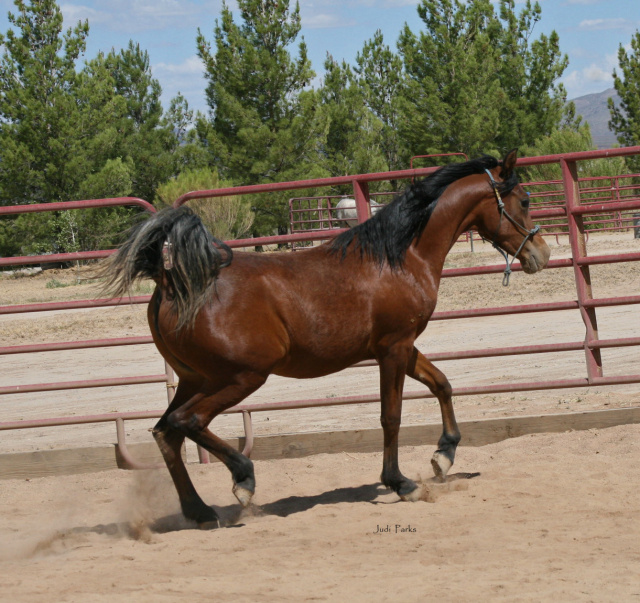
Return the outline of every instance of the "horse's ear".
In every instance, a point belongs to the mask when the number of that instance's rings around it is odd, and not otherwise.
[[[517,159],[517,155],[518,149],[516,148],[507,153],[505,157],[502,162],[502,168],[500,176],[503,180],[507,180],[511,175],[514,171]]]

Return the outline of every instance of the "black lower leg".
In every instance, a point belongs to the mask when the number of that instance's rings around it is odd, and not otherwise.
[[[388,488],[396,492],[399,496],[404,497],[412,493],[418,487],[416,483],[403,475],[400,471],[397,463],[389,462],[385,459],[383,462],[383,469],[381,477],[382,483]]]
[[[249,491],[253,494],[255,491],[255,478],[253,462],[245,456],[237,451],[232,451],[223,461],[230,471],[235,485]]]
[[[182,444],[185,436],[173,430],[164,431],[156,425],[152,432],[166,463],[178,494],[183,515],[188,519],[196,522],[202,527],[219,527],[219,520],[217,513],[200,498],[192,483],[180,454]]]
[[[436,452],[442,454],[453,464],[457,447],[461,439],[460,432],[449,433],[443,432],[438,442],[438,448]]]

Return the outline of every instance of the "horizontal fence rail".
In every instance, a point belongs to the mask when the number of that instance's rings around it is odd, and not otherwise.
[[[595,256],[587,256],[586,241],[590,226],[614,224],[603,228],[623,228],[640,209],[639,187],[632,182],[631,177],[577,178],[577,162],[610,157],[621,157],[640,154],[640,147],[623,148],[519,159],[518,166],[557,164],[562,172],[562,180],[527,184],[539,190],[533,192],[532,215],[535,221],[547,221],[548,234],[568,235],[572,253],[572,258],[549,261],[548,269],[572,269],[576,285],[576,299],[560,302],[436,312],[432,317],[434,321],[555,311],[578,310],[585,325],[585,340],[547,344],[433,353],[428,358],[437,361],[566,352],[585,352],[586,376],[577,378],[454,388],[456,396],[640,383],[640,373],[605,377],[600,350],[640,345],[640,335],[607,339],[599,339],[596,311],[600,308],[640,303],[640,295],[594,299],[591,289],[590,267],[599,264],[640,261],[640,252]],[[377,196],[368,190],[368,183],[395,180],[407,180],[432,173],[437,168],[423,168],[391,172],[190,192],[174,202],[175,208],[191,200],[236,195],[249,195],[351,185],[359,223],[368,218],[371,198]],[[110,422],[115,422],[118,447],[128,465],[137,468],[142,466],[133,459],[126,448],[123,422],[159,418],[163,410],[145,412],[124,412],[82,416],[45,418],[33,420],[0,422],[0,431],[5,430]],[[167,365],[163,374],[105,379],[0,387],[0,395],[19,393],[166,382],[169,402],[177,385],[171,367]],[[378,402],[378,395],[288,401],[265,404],[241,404],[228,410],[229,414],[242,413],[245,432],[245,453],[250,454],[253,439],[252,412]],[[78,349],[151,344],[151,337],[124,337],[116,338],[0,347],[0,356]],[[229,241],[232,248],[323,240],[328,236],[322,223],[332,224],[332,201],[343,196],[327,195],[325,202],[316,208],[319,229],[290,234]],[[0,315],[50,311],[59,311],[147,303],[150,295],[121,299],[105,299],[25,304],[0,307]],[[154,207],[140,199],[126,198],[8,207],[0,208],[0,216],[18,213],[106,207],[117,205],[134,205],[153,213]],[[114,251],[106,250],[73,254],[0,258],[0,267],[105,257]],[[444,269],[443,276],[447,278],[504,272],[503,264],[468,268]],[[433,397],[423,390],[404,392],[404,399],[419,399]],[[589,219],[602,214],[606,217],[598,222]],[[208,455],[200,454],[200,462],[208,462]],[[374,366],[376,362],[366,362],[355,366]],[[331,237],[344,229],[332,228]],[[516,263],[512,269],[521,270]]]

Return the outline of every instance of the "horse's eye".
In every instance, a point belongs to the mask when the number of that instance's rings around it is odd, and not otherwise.
[[[527,197],[523,199],[520,201],[521,205],[522,208],[526,210],[529,209],[530,205],[530,198],[529,193],[527,193]]]

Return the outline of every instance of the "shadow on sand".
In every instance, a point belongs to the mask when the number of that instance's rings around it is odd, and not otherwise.
[[[212,506],[220,518],[220,525],[225,528],[239,528],[245,525],[241,520],[251,517],[274,516],[283,518],[293,514],[307,511],[319,505],[332,505],[343,503],[394,504],[402,501],[398,498],[386,500],[380,498],[392,493],[380,483],[351,487],[340,488],[312,496],[291,496],[261,505],[250,504],[247,509],[238,504],[223,506]],[[94,533],[119,537],[126,536],[136,539],[145,539],[146,535],[167,533],[201,528],[195,522],[188,520],[179,512],[147,522],[126,522],[96,525],[91,527],[81,527],[70,529],[74,533]],[[426,502],[434,502],[440,493],[463,489],[461,485],[456,487],[452,482],[470,479],[480,474],[459,473],[448,476],[446,483],[439,483],[434,479],[422,481],[423,495],[420,499]]]

